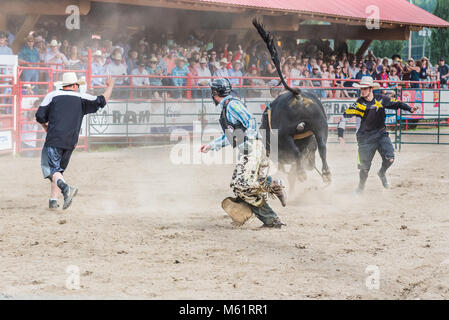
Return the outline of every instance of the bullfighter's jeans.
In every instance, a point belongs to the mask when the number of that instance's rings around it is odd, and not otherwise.
[[[364,184],[368,176],[372,161],[376,151],[378,151],[382,158],[382,163],[381,172],[383,175],[392,164],[391,160],[394,160],[394,149],[388,133],[384,130],[380,131],[357,133],[358,150],[358,154],[360,174],[360,182]]]

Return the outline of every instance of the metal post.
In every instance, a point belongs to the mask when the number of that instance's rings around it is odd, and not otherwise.
[[[86,121],[87,121],[86,128],[86,137],[87,151],[90,151],[90,127],[91,121],[90,114],[87,114]]]
[[[92,83],[91,79],[92,71],[92,51],[90,48],[88,51],[88,64],[86,78],[87,86],[88,90],[92,90]]]
[[[399,152],[401,152],[402,142],[402,109],[399,109]],[[402,88],[400,88],[400,93],[401,101],[403,101],[403,95]]]
[[[332,98],[335,99],[336,93],[336,91],[334,90],[332,90]],[[336,86],[335,81],[335,80],[332,80],[332,86],[335,90],[335,84]]]
[[[187,88],[186,93],[186,97],[187,99],[191,99],[192,97],[191,91],[192,87],[192,77],[190,72],[187,76],[186,81]]]
[[[203,91],[201,91],[201,131],[199,139],[202,144],[202,139],[203,135],[205,122],[204,115],[204,107],[205,109],[204,102],[204,98]],[[194,140],[194,137],[193,138]]]
[[[412,32],[410,29],[409,38],[408,58],[409,60],[412,56]],[[412,3],[413,5],[413,0],[409,0],[411,5]]]
[[[395,150],[397,150],[398,133],[398,113],[396,110],[395,115]],[[397,99],[398,95],[398,90],[399,89],[395,88],[395,96]]]
[[[164,105],[163,114],[164,112],[163,116],[164,130],[164,134],[166,130],[166,102],[168,91],[167,93],[167,88],[165,88],[166,94],[162,96],[164,96]]]
[[[133,98],[133,76],[130,76],[129,79],[129,100],[132,100]]]
[[[441,107],[441,89],[439,90],[438,103],[438,116],[437,129],[438,133],[437,138],[437,144],[440,144],[440,125]]]
[[[425,57],[426,42],[427,32],[426,30],[425,32],[425,36],[422,38],[424,38],[423,43],[423,55],[421,56]]]
[[[21,75],[23,70],[18,67],[17,75],[16,96],[16,135],[16,154],[19,154],[21,151],[21,112],[22,100],[21,87],[22,89],[21,80]]]
[[[402,142],[402,109],[400,109],[399,114],[399,152],[401,152]]]
[[[128,142],[128,147],[131,147],[129,135],[129,120],[128,107],[129,101],[126,102],[126,108],[124,121],[125,119],[127,120],[126,125],[126,135]]]

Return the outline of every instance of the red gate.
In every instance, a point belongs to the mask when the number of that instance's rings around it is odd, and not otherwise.
[[[12,75],[0,74],[0,154],[13,152],[14,132],[14,114],[15,110],[14,105],[14,90],[15,86],[14,81],[14,76]]]

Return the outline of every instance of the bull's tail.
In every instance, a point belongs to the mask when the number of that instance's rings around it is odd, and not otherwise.
[[[255,18],[252,22],[255,27],[263,40],[266,44],[271,56],[271,58],[275,65],[276,69],[285,88],[291,92],[296,95],[300,95],[301,91],[298,89],[294,89],[289,86],[286,82],[282,73],[281,69],[280,62],[276,46],[274,42],[274,39],[272,35],[264,29],[263,25]]]
[[[271,136],[270,134],[272,130],[271,123],[271,109],[268,105],[262,116],[262,119],[260,129],[263,129],[264,134],[262,135],[262,139],[264,143],[266,152],[266,154],[269,158],[270,152],[270,148]]]

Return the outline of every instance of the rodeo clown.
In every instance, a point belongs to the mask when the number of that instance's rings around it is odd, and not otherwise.
[[[36,113],[36,119],[41,125],[47,133],[45,143],[42,150],[41,165],[44,178],[49,179],[51,186],[49,204],[49,208],[53,210],[59,207],[57,199],[59,193],[62,193],[64,200],[63,209],[67,209],[71,204],[78,191],[76,187],[69,186],[64,179],[63,174],[67,167],[71,156],[77,144],[80,130],[84,116],[90,113],[94,113],[105,106],[111,95],[115,83],[111,77],[106,80],[107,87],[103,95],[95,96],[79,93],[80,86],[85,84],[85,80],[78,80],[76,74],[72,72],[63,73],[63,79],[60,85],[63,89],[52,91],[46,95]]]
[[[280,228],[285,225],[267,203],[267,195],[270,194],[278,197],[282,205],[286,206],[286,195],[281,181],[272,179],[268,174],[269,168],[269,163],[264,146],[257,128],[257,122],[254,116],[250,114],[243,102],[231,95],[232,87],[228,79],[222,78],[214,80],[210,83],[212,98],[215,104],[220,107],[221,116],[219,121],[224,134],[212,142],[201,147],[201,152],[206,153],[211,150],[216,151],[230,144],[239,149],[239,158],[235,169],[233,173],[231,185],[236,198],[226,198],[222,203],[222,207],[232,218],[235,224],[241,225],[250,218],[253,214],[264,223],[262,227],[273,228]]]
[[[380,89],[380,85],[374,82],[372,77],[368,76],[362,78],[361,83],[354,83],[353,86],[361,90],[360,98],[351,106],[345,110],[344,118],[349,118],[353,116],[358,117],[356,134],[358,146],[358,151],[359,185],[355,192],[359,194],[364,191],[365,185],[375,152],[378,151],[382,158],[382,165],[378,175],[383,185],[387,190],[390,186],[386,174],[387,169],[393,164],[395,158],[393,145],[386,130],[385,120],[386,116],[385,109],[392,109],[396,110],[400,109],[414,113],[419,108],[415,106],[412,108],[406,104],[384,95],[378,94],[374,94],[373,90]],[[338,131],[340,140],[342,139],[345,126],[345,119],[338,124]]]

